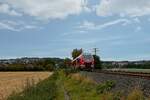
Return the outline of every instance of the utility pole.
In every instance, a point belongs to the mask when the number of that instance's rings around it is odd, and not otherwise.
[[[93,51],[96,56],[98,51],[99,51],[98,48],[93,48]]]

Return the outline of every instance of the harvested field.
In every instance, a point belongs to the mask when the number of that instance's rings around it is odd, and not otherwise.
[[[8,95],[9,95],[15,91],[16,92],[21,92],[23,88],[24,88],[27,81],[32,81],[32,83],[34,82],[35,84],[42,80],[43,80],[49,77],[52,73],[48,72],[0,72],[0,100],[2,100],[6,99]]]

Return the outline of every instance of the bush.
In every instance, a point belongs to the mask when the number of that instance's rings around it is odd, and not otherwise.
[[[97,69],[101,69],[101,64],[100,57],[96,55],[93,55],[94,59],[94,67]]]
[[[49,71],[53,71],[54,69],[54,65],[50,64],[47,64],[45,68],[45,69]]]
[[[72,73],[76,73],[80,71],[77,69],[75,69],[71,67],[69,68],[65,68],[64,71],[65,74],[68,75]]]
[[[98,85],[96,89],[96,90],[98,94],[106,92],[110,90],[115,86],[115,82],[113,81],[106,81],[105,83],[101,84]]]

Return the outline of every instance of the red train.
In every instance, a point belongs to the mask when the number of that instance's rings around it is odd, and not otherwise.
[[[90,70],[94,69],[94,58],[92,54],[88,53],[83,53],[80,55],[72,61],[73,67],[77,69],[92,69]]]

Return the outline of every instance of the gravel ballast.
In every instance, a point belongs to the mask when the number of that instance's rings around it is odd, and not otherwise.
[[[138,88],[142,90],[145,96],[150,97],[150,80],[142,78],[135,77],[129,76],[118,75],[108,74],[101,73],[91,72],[81,72],[81,74],[87,76],[91,78],[98,83],[102,83],[109,80],[115,81],[116,83],[115,87],[111,90],[115,92],[116,92],[120,91],[124,93],[124,95],[126,95],[130,92],[135,88]]]

